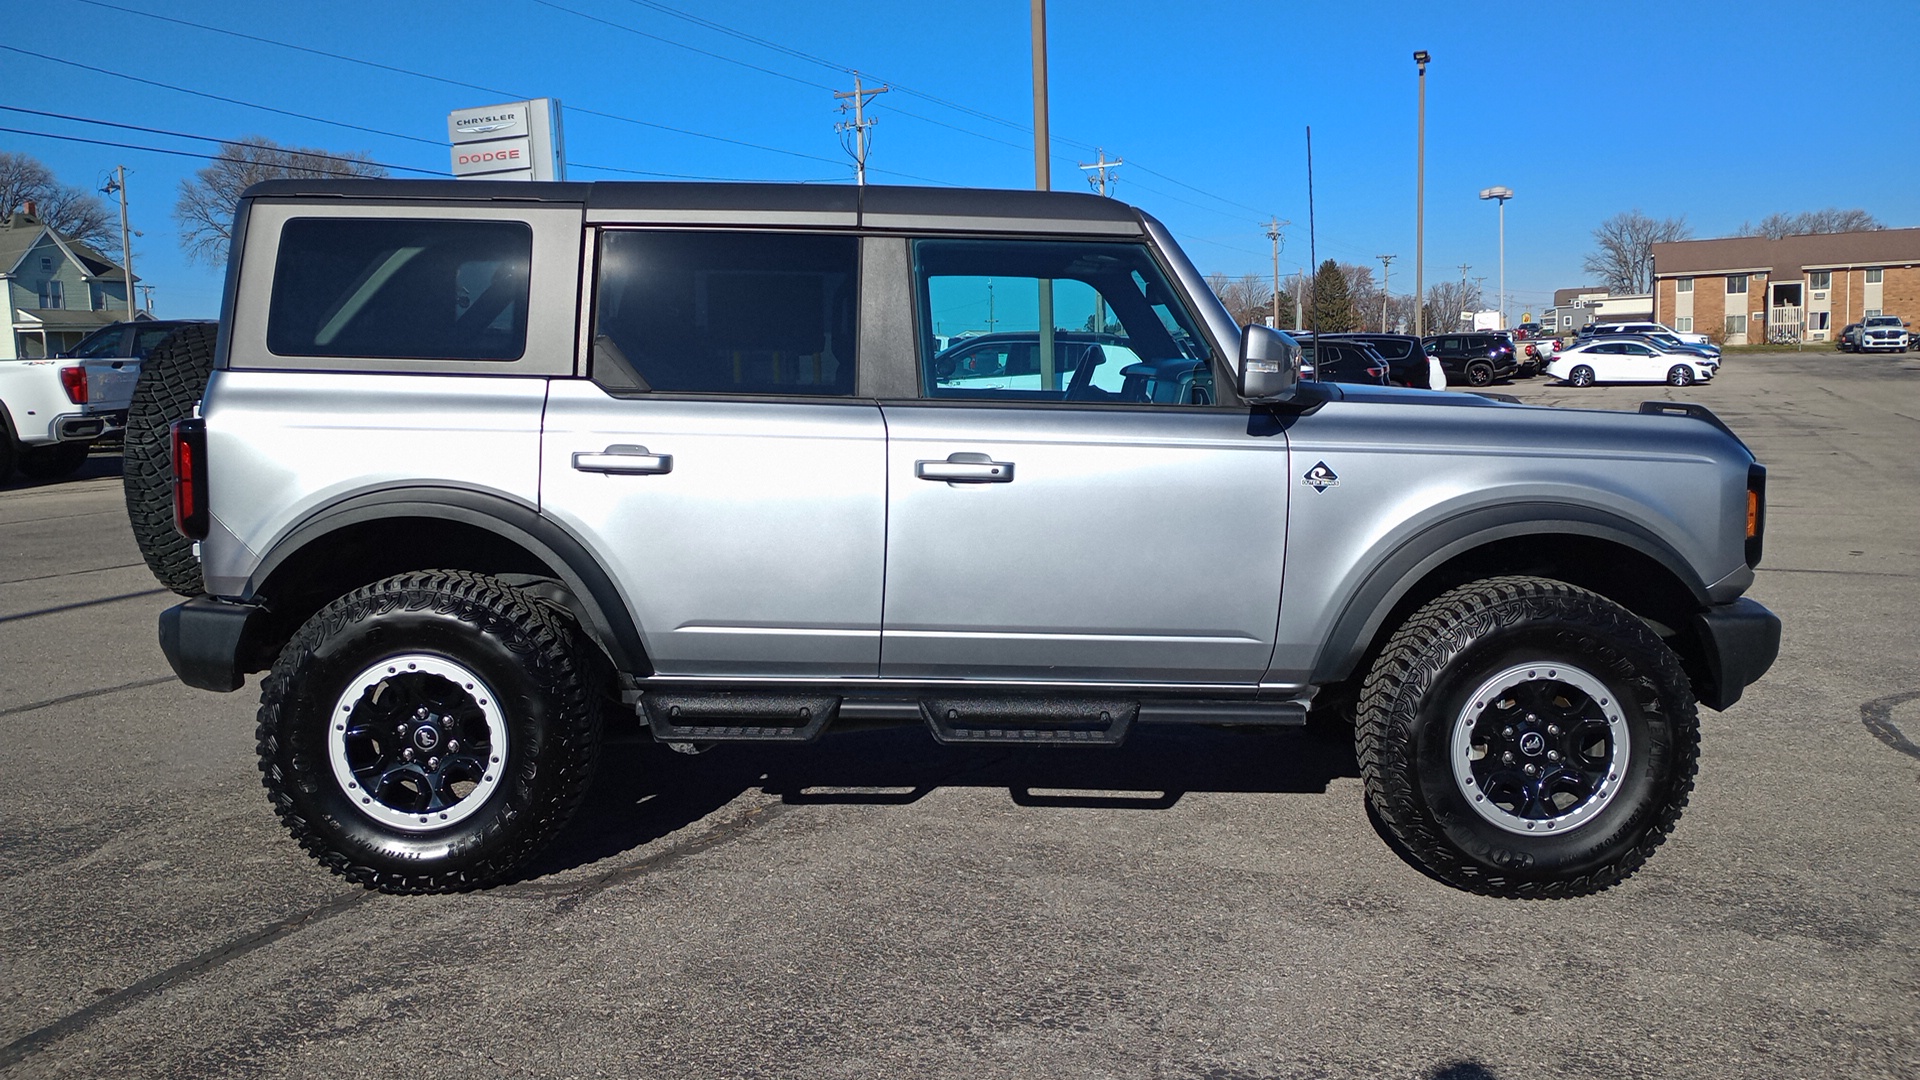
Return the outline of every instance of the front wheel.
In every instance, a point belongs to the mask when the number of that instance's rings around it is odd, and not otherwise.
[[[1685,365],[1675,365],[1668,371],[1667,378],[1668,384],[1677,387],[1683,387],[1691,385],[1694,381],[1692,369]]]
[[[1567,382],[1571,385],[1577,387],[1589,387],[1595,384],[1595,371],[1587,365],[1577,365],[1568,373]]]
[[[551,609],[488,576],[454,571],[428,571],[388,578],[343,597],[313,616],[288,643],[263,685],[257,735],[262,780],[284,825],[309,853],[332,871],[373,889],[399,893],[442,892],[486,886],[506,878],[532,858],[564,824],[584,796],[598,748],[600,716],[572,623]]]
[[[1597,892],[1630,876],[1671,832],[1686,804],[1696,767],[1699,735],[1695,701],[1677,658],[1638,617],[1596,594],[1550,579],[1502,576],[1461,586],[1422,606],[1392,638],[1364,681],[1356,725],[1357,753],[1369,801],[1415,862],[1443,881],[1472,892],[1523,898],[1565,897]]]

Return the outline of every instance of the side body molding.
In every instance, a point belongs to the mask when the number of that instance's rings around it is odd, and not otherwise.
[[[309,546],[354,525],[405,518],[426,518],[461,523],[493,534],[521,548],[545,565],[573,596],[589,630],[600,640],[618,669],[641,677],[652,673],[637,624],[613,580],[580,540],[526,503],[487,492],[451,486],[408,486],[357,493],[312,515],[278,539],[247,581],[244,599],[272,601],[260,593],[279,568]]]
[[[1521,501],[1476,508],[1438,522],[1404,540],[1384,555],[1369,554],[1371,567],[1347,599],[1311,670],[1310,682],[1324,684],[1348,678],[1396,606],[1427,576],[1457,557],[1495,542],[1533,535],[1581,536],[1620,545],[1650,558],[1684,584],[1702,610],[1711,603],[1708,587],[1673,547],[1642,526],[1604,509],[1569,503]]]

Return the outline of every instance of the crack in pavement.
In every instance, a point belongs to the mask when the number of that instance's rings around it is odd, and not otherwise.
[[[118,564],[30,577],[0,580],[0,585],[6,585],[49,580],[80,575],[145,566],[144,562],[134,562],[125,564]]]
[[[61,605],[10,615],[0,616],[0,624],[18,621],[90,607],[119,602],[132,599],[166,594],[170,591],[164,587]]]
[[[302,929],[352,910],[375,895],[368,891],[344,896],[268,925],[148,977],[18,1039],[0,1048],[0,1070],[5,1070],[99,1020],[122,1011],[173,986],[219,968]]]

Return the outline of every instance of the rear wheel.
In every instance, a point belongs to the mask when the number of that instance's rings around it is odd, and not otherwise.
[[[68,442],[30,448],[19,455],[17,466],[22,474],[35,480],[50,480],[65,477],[77,471],[86,463],[92,444],[83,442]]]
[[[1470,362],[1465,369],[1466,381],[1473,386],[1488,386],[1494,379],[1494,369],[1491,363],[1483,360]]]
[[[204,591],[201,567],[193,553],[192,542],[175,530],[173,522],[170,424],[189,416],[205,389],[212,367],[217,328],[212,324],[190,324],[175,331],[145,358],[130,406],[124,440],[123,487],[131,529],[145,561],[158,581],[176,593],[192,597]]]
[[[1574,896],[1599,891],[1631,875],[1670,833],[1687,802],[1697,762],[1698,728],[1695,701],[1677,658],[1638,617],[1596,594],[1547,578],[1501,577],[1463,585],[1426,604],[1393,636],[1366,678],[1357,715],[1356,748],[1369,801],[1409,855],[1428,872],[1457,887],[1488,894],[1530,898]]]
[[[1577,365],[1569,373],[1567,382],[1576,387],[1588,387],[1593,385],[1595,381],[1595,371],[1587,365]]]
[[[1667,381],[1671,386],[1682,387],[1690,385],[1695,381],[1691,367],[1684,365],[1674,365],[1667,374]]]
[[[510,876],[541,850],[577,808],[587,788],[598,747],[601,715],[577,629],[565,616],[489,576],[454,571],[428,571],[392,577],[340,598],[310,619],[287,645],[263,685],[257,735],[262,780],[284,825],[306,850],[330,870],[370,888],[399,893],[444,892],[487,886]]]

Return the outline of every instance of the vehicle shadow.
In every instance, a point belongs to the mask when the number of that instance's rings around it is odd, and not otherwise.
[[[78,481],[123,477],[123,458],[117,444],[112,449],[96,448],[81,467],[70,474],[50,479],[37,479],[26,476],[16,468],[0,478],[0,491],[22,490],[57,487],[62,484]]]
[[[630,720],[609,731],[595,784],[572,824],[520,879],[533,880],[626,854],[697,823],[751,790],[775,796],[788,805],[853,804],[881,806],[912,804],[942,787],[1004,788],[1014,806],[1142,810],[1170,809],[1188,792],[1320,793],[1335,779],[1359,776],[1350,729],[1336,722],[1301,729],[1141,727],[1120,748],[962,747],[940,745],[923,727],[909,726],[827,733],[815,744],[789,746],[741,743],[690,756],[655,742]]]

